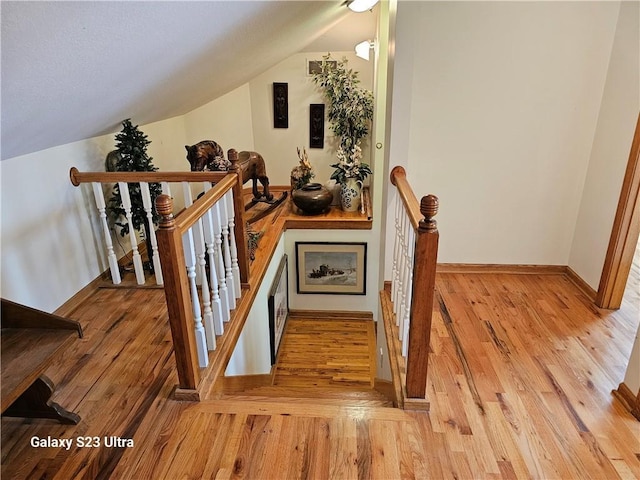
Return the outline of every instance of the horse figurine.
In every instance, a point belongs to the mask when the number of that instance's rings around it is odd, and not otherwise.
[[[259,200],[264,196],[266,200],[270,202],[274,197],[269,191],[269,180],[266,174],[266,169],[264,159],[259,153],[251,151],[245,151],[237,152],[231,148],[228,153],[229,159],[224,159],[224,153],[220,145],[213,141],[209,140],[205,140],[191,146],[185,145],[187,152],[187,159],[190,163],[191,171],[227,171],[230,169],[232,156],[237,157],[238,166],[242,169],[242,178],[243,184],[251,179],[253,182],[252,191],[255,201]],[[260,194],[257,184],[259,180],[263,187],[263,193]]]

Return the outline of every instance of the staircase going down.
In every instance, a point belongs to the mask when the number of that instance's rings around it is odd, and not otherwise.
[[[220,398],[242,401],[276,401],[280,403],[305,403],[368,407],[393,407],[393,402],[382,393],[373,388],[375,373],[375,340],[374,325],[372,321],[337,318],[326,319],[298,318],[292,316],[288,320],[276,362],[270,375],[228,378],[219,392]]]

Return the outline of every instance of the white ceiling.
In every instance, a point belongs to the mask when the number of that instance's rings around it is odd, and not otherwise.
[[[146,124],[184,114],[228,92],[293,54],[302,51],[347,51],[360,41],[375,37],[376,12],[352,13],[340,1],[98,1],[40,2],[3,0],[0,5],[1,27],[1,155],[5,159],[88,138],[118,131],[122,120],[129,117],[137,124]]]

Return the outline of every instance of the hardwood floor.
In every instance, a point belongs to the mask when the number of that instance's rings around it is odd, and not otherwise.
[[[373,386],[375,372],[375,359],[371,358],[371,342],[375,342],[373,321],[299,319],[289,318],[276,366],[274,385],[284,387],[331,387],[336,386],[360,388]]]
[[[163,291],[103,289],[69,316],[81,322],[85,333],[46,374],[58,385],[54,400],[82,416],[79,426],[60,425],[47,420],[2,419],[1,478],[119,478],[127,479],[222,478],[278,479],[289,478],[447,478],[497,478],[592,479],[640,478],[640,425],[610,394],[623,379],[640,316],[638,294],[628,296],[619,312],[596,309],[564,275],[450,274],[438,274],[428,387],[431,412],[413,412],[358,404],[354,399],[212,397],[200,403],[181,403],[168,399],[176,377]],[[71,449],[31,446],[32,437],[74,439]],[[85,437],[99,437],[100,447],[78,446]],[[133,440],[133,446],[113,446],[112,436]]]

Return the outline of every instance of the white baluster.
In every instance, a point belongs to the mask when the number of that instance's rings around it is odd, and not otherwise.
[[[213,314],[214,330],[216,335],[222,335],[224,331],[222,308],[219,290],[216,268],[215,245],[212,213],[213,207],[206,212],[203,218],[203,222],[204,238],[209,261],[209,277],[211,292],[211,306]],[[211,187],[210,182],[204,182],[204,192],[208,191]]]
[[[401,203],[399,194],[396,193],[395,206],[395,234],[393,254],[392,284],[391,295],[392,301],[396,296],[398,285],[398,267],[400,226],[399,227],[400,217],[400,203]]]
[[[200,274],[203,310],[203,321],[205,329],[207,344],[209,350],[215,350],[216,346],[216,342],[212,308],[211,307],[211,296],[208,284],[206,268],[206,262],[205,258],[206,250],[203,231],[202,221],[200,218],[193,226],[193,232],[196,256]]]
[[[118,182],[123,208],[125,211],[125,215],[129,228],[129,234],[133,255],[133,261],[137,284],[141,285],[145,283],[144,269],[137,245],[137,240],[133,226],[131,210],[132,209],[128,185],[126,182]]]
[[[216,266],[219,283],[219,293],[221,301],[223,320],[226,322],[230,320],[229,295],[226,282],[225,271],[222,248],[222,231],[220,213],[220,202],[216,202],[212,210],[212,216],[213,222],[215,247],[214,254],[216,258]]]
[[[398,325],[401,317],[402,307],[402,302],[404,283],[403,285],[405,262],[404,250],[406,245],[404,236],[405,230],[405,224],[406,214],[403,208],[400,218],[400,225],[399,238],[400,246],[399,251],[398,282],[398,286],[395,299],[394,300],[394,311],[396,315],[396,324]]]
[[[121,282],[119,267],[113,246],[109,228],[107,220],[106,209],[102,184],[98,182],[93,182],[92,184],[96,205],[98,210],[102,225],[107,252],[107,256],[111,274],[111,277],[114,284],[120,284]]]
[[[191,292],[192,307],[194,316],[195,332],[195,339],[200,368],[208,366],[208,357],[206,340],[205,335],[205,331],[203,326],[198,291],[196,283],[196,260],[192,228],[183,235],[183,244],[185,260]]]
[[[226,277],[226,281],[228,292],[228,297],[229,307],[232,311],[236,306],[236,298],[234,290],[232,266],[231,265],[230,245],[229,238],[229,229],[226,202],[226,197],[223,196],[220,201],[220,213],[223,241],[223,251]]]
[[[408,233],[409,240],[408,245],[408,261],[406,289],[407,289],[404,316],[402,323],[403,328],[401,338],[402,355],[406,357],[408,353],[408,339],[410,327],[410,320],[413,289],[413,272],[415,248],[415,231],[411,226]]]
[[[236,299],[241,297],[241,284],[239,267],[238,262],[238,254],[235,233],[235,218],[234,205],[233,190],[229,189],[225,195],[227,208],[229,228],[230,242],[231,265],[233,278],[234,292]]]
[[[411,306],[410,301],[412,286],[412,271],[411,244],[413,236],[413,229],[411,225],[409,225],[409,229],[405,233],[405,238],[408,240],[403,252],[404,256],[403,285],[401,308],[399,314],[400,318],[399,327],[399,340],[403,339],[406,326],[409,320]]]
[[[152,248],[152,261],[157,285],[163,285],[163,280],[157,242],[153,220],[153,211],[149,186],[147,182],[140,182],[143,204],[144,209],[147,215],[148,228],[150,237],[150,241]]]
[[[182,182],[183,197],[185,208],[190,207],[193,203],[192,194],[191,190],[190,183],[185,181],[186,182]],[[201,285],[200,273],[199,269],[196,269],[196,284]]]

